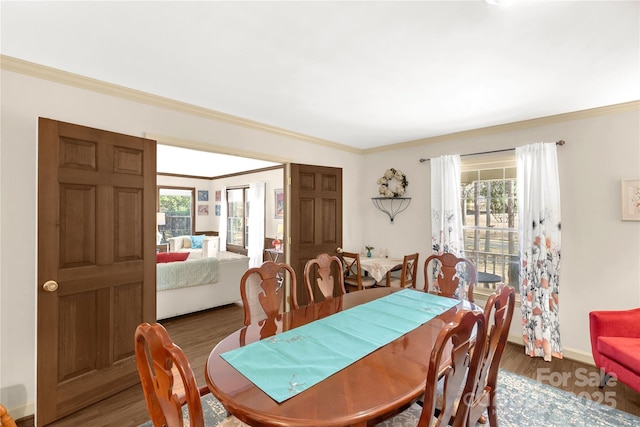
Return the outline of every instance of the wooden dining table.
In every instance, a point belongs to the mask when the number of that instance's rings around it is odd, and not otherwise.
[[[210,391],[225,407],[227,411],[251,426],[361,426],[374,425],[406,409],[424,393],[429,357],[437,337],[444,325],[452,320],[460,309],[479,309],[474,304],[464,301],[411,331],[365,356],[311,387],[280,403],[273,399],[222,358],[221,354],[309,323],[336,313],[393,293],[401,289],[384,287],[353,292],[281,314],[276,318],[266,319],[238,330],[221,341],[211,352],[206,363],[205,376]]]

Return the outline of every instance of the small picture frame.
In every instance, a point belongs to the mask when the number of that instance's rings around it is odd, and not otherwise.
[[[221,192],[222,191],[219,190],[215,191],[215,200],[216,202],[220,202],[221,200]]]
[[[221,206],[220,204],[216,204],[215,207],[215,216],[220,216],[221,212]]]
[[[640,221],[640,180],[621,180],[622,200],[622,212],[621,216],[623,221]]]
[[[278,219],[282,219],[284,216],[284,194],[283,189],[275,189],[274,191],[275,203],[275,218]]]
[[[205,204],[200,204],[197,209],[198,215],[209,215],[209,206]]]
[[[208,201],[209,199],[207,190],[198,190],[197,197],[198,197],[198,201]]]

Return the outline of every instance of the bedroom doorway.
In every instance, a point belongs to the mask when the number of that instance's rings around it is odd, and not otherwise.
[[[265,259],[264,249],[273,248],[273,240],[283,238],[285,211],[283,201],[285,182],[284,163],[272,160],[256,159],[239,153],[234,155],[217,153],[209,150],[223,149],[213,146],[203,150],[199,143],[198,148],[187,148],[180,146],[158,144],[158,170],[157,187],[191,188],[197,194],[192,234],[218,235],[220,239],[220,249],[248,255],[252,258],[252,265]],[[264,196],[263,218],[251,227],[247,218],[238,216],[239,212],[256,213],[253,209],[237,209],[235,192],[244,197],[243,206],[249,199],[246,193],[251,186],[262,185]],[[247,237],[249,232],[260,229],[265,230],[260,232],[258,237],[250,240]],[[158,227],[161,231],[167,228],[166,224]]]

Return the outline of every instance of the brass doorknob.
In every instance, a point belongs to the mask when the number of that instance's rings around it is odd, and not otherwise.
[[[56,281],[50,280],[48,281],[46,281],[43,285],[43,289],[48,292],[53,292],[57,290],[58,289],[58,285]]]

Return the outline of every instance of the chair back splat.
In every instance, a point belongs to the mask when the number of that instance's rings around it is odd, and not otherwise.
[[[360,254],[355,252],[343,252],[338,253],[343,263],[345,276],[344,281],[345,286],[349,286],[351,290],[355,288],[355,290],[360,290],[374,286],[378,282],[372,277],[363,275],[361,265]]]
[[[186,403],[188,409],[192,427],[204,426],[203,414],[201,400],[201,393],[205,394],[209,391],[204,387],[201,391],[197,386],[191,367],[182,349],[172,342],[165,328],[159,324],[142,323],[135,330],[135,348],[136,362],[144,393],[148,411],[154,426],[183,426],[182,406]],[[176,376],[181,380],[184,392],[175,383]]]
[[[391,272],[387,272],[387,286],[402,287],[409,287],[416,288],[417,271],[419,254],[415,253],[409,255],[405,255],[403,261],[401,274],[399,278],[395,277],[391,277]]]
[[[340,259],[336,256],[332,256],[323,252],[315,258],[307,261],[304,271],[304,275],[305,285],[311,290],[313,298],[311,302],[346,294],[345,293],[343,265]]]
[[[505,348],[515,307],[515,290],[511,287],[501,284],[495,292],[491,294],[485,306],[484,314],[487,322],[487,340],[483,359],[469,413],[469,425],[475,425],[483,416],[484,410],[488,409],[489,423],[491,427],[498,427],[497,414],[496,390],[498,385],[498,375],[500,361]]]
[[[469,411],[480,372],[480,365],[483,357],[486,340],[486,325],[484,313],[464,309],[459,311],[453,321],[445,325],[439,334],[431,351],[427,370],[426,385],[422,407],[415,403],[405,411],[379,424],[380,427],[395,427],[399,425],[416,425],[420,427],[441,426],[451,425],[455,427],[469,426],[468,419]]]
[[[440,295],[450,297],[461,299],[466,299],[471,302],[474,302],[473,293],[473,288],[476,282],[476,269],[473,263],[469,260],[465,258],[459,258],[450,253],[445,253],[441,255],[432,255],[427,258],[424,265],[425,287],[425,292],[434,292]],[[435,281],[432,280],[435,275]],[[433,259],[434,263],[430,263]]]
[[[247,326],[256,321],[268,318],[275,318],[285,310],[286,285],[290,286],[292,309],[298,309],[297,285],[295,272],[291,266],[285,263],[276,263],[272,261],[266,261],[261,266],[248,269],[241,278],[240,288],[244,311],[244,324]],[[310,287],[305,286],[309,301],[314,302]]]
[[[431,354],[427,376],[426,384],[431,384],[426,389],[422,413],[418,426],[446,426],[452,419],[454,427],[465,426],[469,409],[470,399],[478,379],[480,362],[483,356],[486,334],[485,318],[483,313],[466,310],[460,310],[452,323],[446,326],[440,333]],[[444,383],[444,393],[442,405],[439,409],[439,414],[434,422],[434,417],[436,410],[436,388],[432,386],[438,383],[440,377]],[[443,363],[447,360],[446,364],[443,369]]]
[[[205,427],[205,413],[209,412],[207,427],[212,425],[211,412],[210,408],[217,405],[221,405],[209,391],[208,386],[198,387],[191,367],[186,356],[181,348],[173,342],[165,328],[160,324],[140,323],[136,329],[134,337],[134,344],[137,368],[140,377],[148,411],[154,426],[173,427],[181,427],[185,425],[192,427]],[[233,415],[229,415],[225,419],[215,421],[216,427],[249,427]],[[185,404],[189,414],[184,413]],[[216,413],[216,419],[222,414]]]

